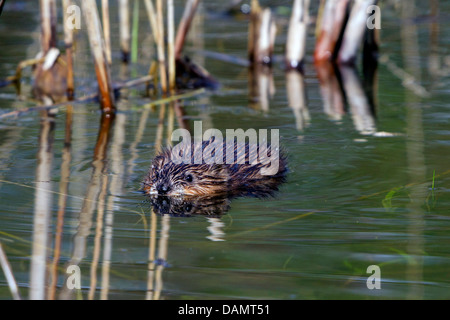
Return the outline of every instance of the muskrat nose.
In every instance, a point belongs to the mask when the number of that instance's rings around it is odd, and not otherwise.
[[[170,191],[170,187],[166,185],[159,185],[157,188],[158,193],[161,194],[165,194],[169,192]]]

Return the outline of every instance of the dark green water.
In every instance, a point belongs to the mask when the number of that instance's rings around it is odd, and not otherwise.
[[[357,130],[351,111],[335,118],[324,112],[324,101],[312,58],[314,41],[312,25],[308,42],[308,55],[304,80],[309,120],[302,121],[290,106],[284,71],[276,64],[273,69],[274,92],[265,111],[249,106],[248,69],[204,55],[205,50],[246,58],[247,20],[219,14],[221,6],[206,0],[202,18],[193,24],[198,36],[189,41],[185,52],[205,68],[223,85],[218,91],[205,93],[183,101],[188,121],[203,120],[203,129],[279,129],[282,144],[289,156],[289,178],[275,198],[262,200],[248,198],[233,200],[228,211],[220,218],[198,216],[187,218],[151,215],[150,207],[138,190],[154,154],[160,107],[142,108],[149,100],[141,87],[124,91],[112,132],[105,169],[97,172],[92,166],[100,119],[97,103],[74,105],[70,177],[62,177],[66,112],[62,109],[56,117],[51,151],[51,181],[39,181],[39,137],[41,133],[40,114],[32,111],[19,117],[0,120],[0,239],[24,298],[32,297],[33,292],[40,292],[48,299],[52,286],[51,270],[57,270],[55,298],[88,299],[223,299],[234,298],[257,299],[449,299],[450,293],[450,106],[450,51],[449,4],[441,0],[437,17],[432,18],[428,3],[410,2],[407,9],[385,3],[382,9],[381,51],[375,123],[377,132],[392,133],[366,135]],[[0,20],[0,80],[13,74],[19,61],[35,56],[39,49],[38,2],[17,1],[7,4]],[[144,75],[153,54],[148,23],[142,10],[140,28],[140,54],[138,63],[127,67],[120,65],[117,37],[113,37],[114,81],[126,80]],[[87,95],[95,91],[95,79],[87,42],[81,29],[75,61],[77,96]],[[31,73],[27,71],[23,80],[23,100],[17,97],[12,87],[0,89],[0,113],[35,105],[30,99]],[[276,53],[282,54],[286,37],[287,1],[263,2],[278,12],[279,23]],[[61,181],[68,183],[59,259],[55,260],[55,253]],[[78,264],[81,274],[81,290],[68,290],[66,268]],[[366,283],[370,265],[379,265],[381,272],[381,290],[368,290]],[[32,237],[43,226],[34,220],[47,204],[49,215],[41,247]],[[4,274],[0,272],[0,299],[12,299]],[[413,77],[413,85],[406,83],[395,74],[399,68]],[[48,248],[37,259],[31,258],[44,247]],[[117,22],[113,18],[113,34],[117,34]],[[317,11],[317,4],[312,4],[312,15]],[[92,185],[100,185],[93,194]]]

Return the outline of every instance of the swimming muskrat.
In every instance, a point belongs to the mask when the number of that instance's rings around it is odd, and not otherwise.
[[[155,157],[147,174],[142,184],[142,189],[146,194],[171,196],[178,195],[196,196],[213,195],[223,195],[231,197],[246,196],[266,197],[273,194],[284,181],[287,170],[287,163],[285,155],[277,148],[273,153],[269,144],[266,149],[254,144],[245,143],[241,145],[236,143],[230,145],[220,142],[214,144],[212,139],[201,143],[180,144],[173,148],[165,149]],[[235,161],[227,161],[227,154],[235,157]],[[177,158],[173,158],[174,154],[180,157],[184,157],[182,162]],[[200,153],[200,159],[196,155]]]

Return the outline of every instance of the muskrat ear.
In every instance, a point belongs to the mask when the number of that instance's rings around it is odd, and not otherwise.
[[[164,165],[166,160],[165,157],[160,155],[160,156],[155,157],[153,161],[152,162],[152,169],[159,169],[163,167]]]

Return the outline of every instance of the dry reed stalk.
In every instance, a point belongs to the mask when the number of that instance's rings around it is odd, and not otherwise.
[[[169,104],[168,115],[167,134],[167,146],[173,146],[173,143],[171,138],[174,130],[174,126],[175,114],[174,109],[175,105],[175,101],[173,101]]]
[[[276,31],[276,26],[272,19],[271,12],[269,8],[263,10],[260,6],[258,0],[252,0],[252,10],[250,15],[249,36],[248,50],[249,56],[249,60],[253,63],[265,64],[270,65],[272,61],[272,56],[274,47]]]
[[[176,59],[180,59],[184,45],[185,40],[191,24],[196,12],[200,0],[188,0],[186,4],[184,12],[178,28],[175,43],[175,55]]]
[[[109,0],[102,0],[102,15],[103,27],[104,35],[105,47],[108,64],[112,63],[111,49],[110,28],[109,7]]]
[[[157,47],[158,55],[158,60],[160,68],[160,80],[163,93],[167,93],[167,81],[166,66],[166,62],[164,46],[164,29],[163,6],[163,0],[157,0],[157,15],[158,35],[157,39],[158,39]]]
[[[367,21],[368,17],[367,8],[372,5],[377,1],[375,0],[356,0],[352,8],[350,16],[348,22],[346,26],[338,56],[338,62],[341,64],[354,64],[357,56],[358,50],[361,44],[365,33],[367,29]]]
[[[9,288],[14,300],[21,300],[21,298],[19,292],[17,283],[13,274],[12,269],[10,265],[1,243],[0,244],[0,264],[3,270],[6,279],[8,283]]]
[[[255,54],[257,63],[265,64],[271,64],[274,47],[275,38],[276,32],[276,26],[273,21],[270,9],[266,8],[262,12],[260,29],[258,42],[257,43],[257,50]]]
[[[323,12],[321,17],[320,26],[318,30],[319,35],[316,43],[314,55],[314,59],[317,64],[323,61],[330,61],[334,59],[336,54],[338,42],[346,22],[348,5],[349,5],[349,0],[327,0],[323,8]]]
[[[86,24],[92,53],[94,57],[95,69],[99,86],[101,107],[103,112],[108,113],[115,112],[115,104],[110,74],[109,66],[106,59],[106,54],[104,44],[102,37],[102,28],[100,24],[99,14],[95,0],[87,0],[82,1],[83,11],[85,15]]]
[[[130,56],[130,20],[129,5],[128,0],[119,0],[119,4],[120,36],[120,41],[122,56],[122,61],[128,64]]]
[[[321,30],[323,17],[323,14],[326,0],[320,0],[318,11],[316,19],[316,24],[314,33],[317,40],[319,38]]]
[[[173,0],[168,0],[167,4],[168,34],[168,42],[167,46],[168,60],[169,84],[170,91],[175,90],[176,84],[176,69],[174,45],[174,28],[175,30],[174,21],[174,5]]]
[[[41,49],[44,56],[52,47],[56,47],[56,4],[55,0],[40,0],[41,18]]]
[[[71,5],[71,0],[63,0],[64,24],[65,43],[66,51],[67,75],[67,96],[68,100],[74,100],[74,82],[73,61],[73,31],[68,27],[66,22],[68,18],[67,8]]]
[[[159,43],[158,38],[159,34],[158,27],[158,22],[156,12],[152,1],[150,0],[144,0],[148,17],[150,22],[151,27],[155,43]]]
[[[251,0],[251,9],[249,26],[248,39],[248,56],[250,61],[253,62],[256,60],[255,54],[257,39],[259,38],[260,22],[260,15],[262,10],[259,4],[259,0]]]
[[[309,8],[310,0],[295,0],[290,21],[288,33],[287,37],[286,54],[286,64],[288,69],[300,69],[304,59],[305,53],[306,44],[307,30],[309,19]]]
[[[139,54],[139,23],[140,1],[138,0],[134,0],[133,11],[132,33],[131,57],[131,62],[135,64],[138,60]]]
[[[160,108],[158,125],[157,126],[156,136],[155,149],[158,154],[162,151],[162,143],[164,128],[164,123],[166,112],[166,104],[161,104]]]

